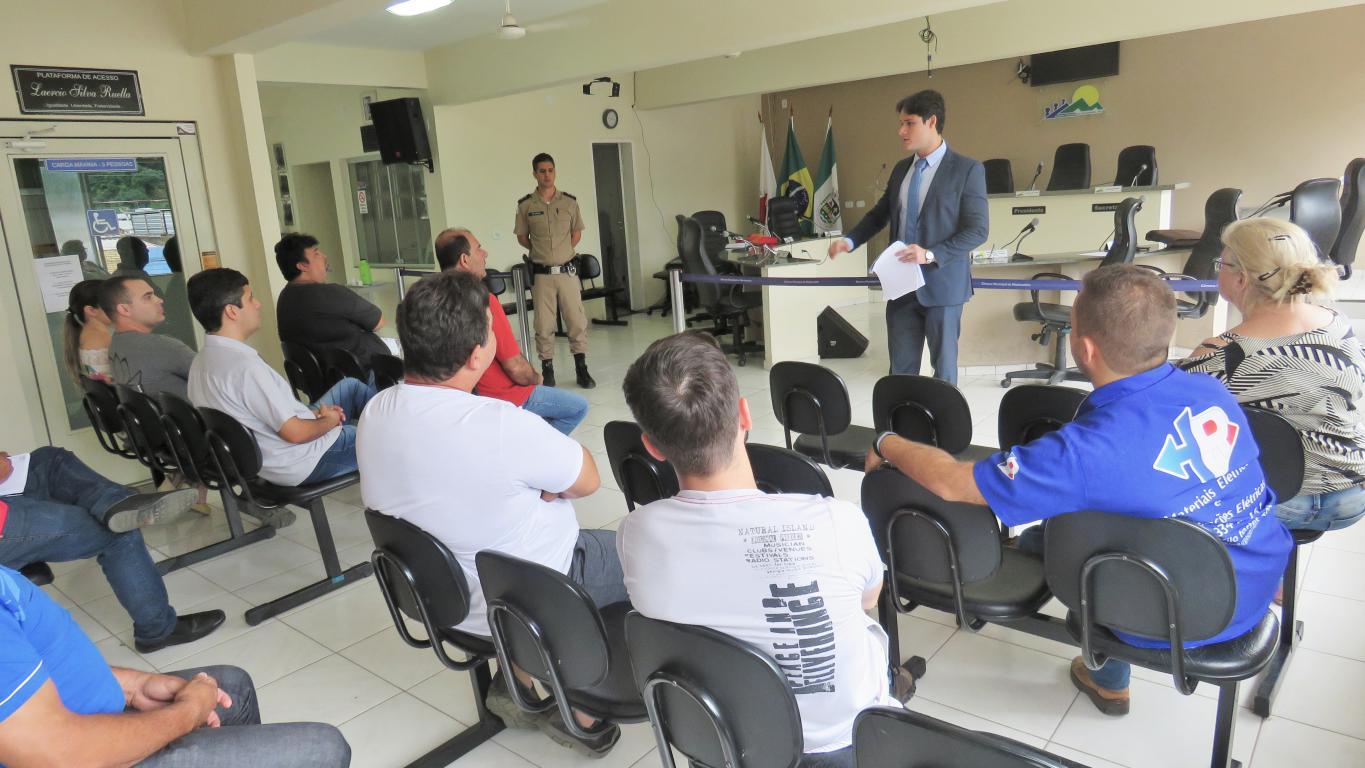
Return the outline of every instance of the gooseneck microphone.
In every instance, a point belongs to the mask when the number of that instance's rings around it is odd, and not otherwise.
[[[1040,161],[1037,166],[1035,173],[1026,191],[1034,191],[1036,182],[1040,176],[1044,168],[1044,162]]]
[[[1136,187],[1139,179],[1149,168],[1148,164],[1143,163],[1138,169],[1130,182],[1129,187]]]
[[[1016,238],[1014,253],[1010,256],[1011,261],[1016,261],[1031,260],[1031,258],[1019,252],[1024,240],[1037,229],[1040,219],[1035,216],[1028,225],[1024,227]]]

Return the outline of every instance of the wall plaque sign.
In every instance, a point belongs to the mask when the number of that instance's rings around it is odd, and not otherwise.
[[[145,115],[137,71],[10,65],[21,114]]]

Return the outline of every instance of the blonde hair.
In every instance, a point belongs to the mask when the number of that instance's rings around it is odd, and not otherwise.
[[[1276,304],[1292,302],[1312,297],[1330,298],[1338,278],[1336,266],[1319,258],[1318,250],[1306,232],[1296,224],[1283,220],[1264,218],[1253,218],[1235,222],[1227,226],[1222,235],[1222,242],[1233,255],[1234,266],[1245,273],[1252,288],[1249,297],[1253,301],[1265,301]]]

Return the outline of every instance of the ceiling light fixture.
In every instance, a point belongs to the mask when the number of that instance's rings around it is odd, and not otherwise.
[[[388,4],[385,9],[390,13],[400,16],[414,16],[424,14],[444,7],[451,4],[452,0],[400,0]]]

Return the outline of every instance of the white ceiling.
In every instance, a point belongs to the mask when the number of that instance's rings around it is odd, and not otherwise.
[[[480,37],[493,38],[505,12],[505,0],[455,0],[451,5],[427,14],[411,17],[399,17],[380,9],[360,15],[340,25],[319,30],[303,38],[310,42],[341,46],[418,51]],[[529,35],[548,34],[578,22],[573,18],[576,11],[603,3],[607,0],[511,0],[512,13],[521,25],[528,28]]]

